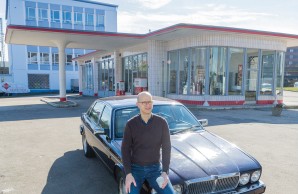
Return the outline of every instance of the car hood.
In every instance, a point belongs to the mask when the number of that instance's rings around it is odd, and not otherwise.
[[[191,179],[208,177],[212,175],[228,174],[230,173],[241,172],[261,168],[260,164],[253,158],[239,149],[236,145],[232,144],[221,138],[207,131],[201,131],[199,132],[190,132],[181,134],[171,135],[171,141],[172,147],[170,169],[170,177],[176,177],[175,179],[189,180]],[[120,150],[121,141],[117,142]]]

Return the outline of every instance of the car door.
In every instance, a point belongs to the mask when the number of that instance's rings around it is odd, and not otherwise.
[[[95,136],[96,138],[94,146],[96,147],[97,154],[98,154],[103,161],[110,169],[113,169],[115,163],[112,159],[112,157],[114,157],[112,153],[111,144],[112,139],[111,137],[112,131],[111,124],[112,110],[109,106],[105,106],[101,115],[100,116],[98,124],[100,129],[104,130],[105,132],[105,134],[99,134]]]
[[[102,102],[96,102],[92,108],[88,110],[87,114],[85,116],[84,120],[85,134],[88,142],[90,146],[94,148],[96,141],[95,135],[100,129],[99,125],[98,124],[101,113],[102,113],[105,106],[106,105]]]

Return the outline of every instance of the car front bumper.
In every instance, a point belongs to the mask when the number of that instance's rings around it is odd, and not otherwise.
[[[256,183],[252,184],[248,186],[240,187],[242,188],[237,189],[237,192],[235,193],[244,194],[259,194],[264,193],[266,189],[266,185],[261,181],[260,180]]]

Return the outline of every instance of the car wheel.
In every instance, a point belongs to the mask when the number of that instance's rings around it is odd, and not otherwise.
[[[82,140],[84,155],[88,158],[94,157],[94,152],[90,145],[88,144],[85,134],[82,134]]]

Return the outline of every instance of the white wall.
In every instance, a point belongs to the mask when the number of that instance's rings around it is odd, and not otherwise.
[[[28,70],[27,59],[27,51],[26,46],[20,45],[8,45],[8,56],[11,66],[12,81],[17,84],[22,84],[26,87],[28,87],[28,73],[35,74],[49,74],[49,82],[51,90],[59,90],[59,71],[32,70]],[[69,0],[27,0],[33,2],[38,2],[52,4],[64,5],[95,9],[105,10],[105,31],[113,32],[117,32],[117,8],[101,5],[94,4],[75,1]],[[10,0],[8,8],[8,18],[7,25],[13,24],[14,25],[26,25],[26,19],[25,0]],[[66,71],[66,89],[69,90],[71,89],[71,79],[78,79],[78,71]]]

